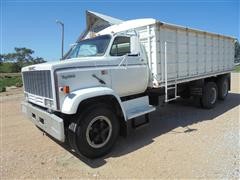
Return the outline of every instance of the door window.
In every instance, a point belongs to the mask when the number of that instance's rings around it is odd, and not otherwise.
[[[130,37],[123,36],[119,36],[117,37],[116,37],[111,48],[110,55],[113,56],[122,56],[126,54],[131,52],[130,41]]]

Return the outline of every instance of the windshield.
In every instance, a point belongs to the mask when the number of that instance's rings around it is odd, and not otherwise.
[[[99,36],[94,38],[88,39],[81,41],[78,43],[73,47],[72,48],[66,57],[66,59],[81,57],[98,56],[103,56],[108,46],[109,42],[111,38],[111,36],[109,35],[102,35],[104,36]]]

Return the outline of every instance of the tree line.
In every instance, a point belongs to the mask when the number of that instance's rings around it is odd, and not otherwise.
[[[11,73],[16,72],[20,72],[22,67],[29,65],[41,63],[46,62],[42,57],[33,57],[34,51],[34,50],[23,47],[20,48],[16,47],[14,48],[14,52],[5,54],[0,54],[0,72],[6,72]]]

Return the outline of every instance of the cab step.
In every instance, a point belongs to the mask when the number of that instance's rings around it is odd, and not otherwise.
[[[126,101],[123,102],[123,106],[125,110],[127,119],[132,119],[149,113],[156,110],[155,106],[149,105],[149,101],[148,96],[144,96],[142,97]]]

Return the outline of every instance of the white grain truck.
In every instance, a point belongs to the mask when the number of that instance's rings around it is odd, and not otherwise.
[[[34,124],[48,134],[61,142],[68,142],[75,151],[91,158],[99,157],[110,151],[118,136],[127,134],[129,125],[136,127],[140,125],[137,117],[145,115],[147,123],[149,113],[156,110],[156,106],[163,102],[168,102],[180,97],[187,98],[192,96],[199,98],[203,108],[213,108],[218,100],[224,100],[228,94],[230,86],[230,73],[233,68],[234,58],[234,38],[218,34],[198,30],[161,22],[154,19],[138,19],[122,22],[102,28],[99,32],[88,31],[70,50],[66,55],[63,61],[46,63],[24,67],[22,71],[25,99],[22,103],[22,110]]]

